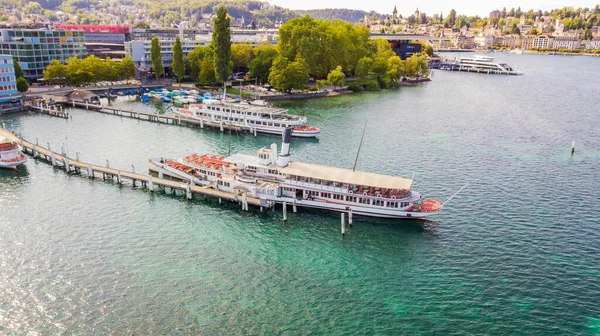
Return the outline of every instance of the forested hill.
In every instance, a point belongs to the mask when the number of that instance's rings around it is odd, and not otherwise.
[[[378,16],[380,15],[374,12],[375,11],[368,12],[360,10],[333,8],[327,9],[301,10],[293,10],[294,13],[300,16],[308,15],[316,19],[340,19],[349,22],[354,23],[358,22],[366,16],[370,17],[374,14]]]
[[[24,15],[31,14],[40,14],[55,18],[56,17],[47,11],[61,11],[67,14],[70,23],[93,24],[116,22],[131,24],[138,22],[156,23],[163,26],[175,25],[182,21],[190,21],[193,26],[208,15],[216,13],[217,8],[221,5],[225,6],[231,16],[237,19],[244,18],[245,23],[250,24],[253,20],[258,25],[271,25],[281,22],[286,22],[293,18],[308,15],[314,18],[325,19],[339,19],[353,23],[357,22],[367,14],[369,18],[373,13],[358,10],[346,9],[324,9],[300,11],[283,8],[264,1],[253,0],[114,0],[2,0],[3,5],[15,9]]]

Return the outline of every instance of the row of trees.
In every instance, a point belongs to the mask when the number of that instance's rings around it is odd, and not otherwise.
[[[112,81],[116,80],[129,79],[135,77],[135,65],[132,59],[128,56],[123,58],[121,62],[116,62],[109,58],[103,60],[95,56],[89,56],[83,60],[75,57],[69,58],[64,64],[57,60],[53,60],[44,71],[44,78],[47,82],[55,84],[65,83],[69,85],[78,86],[99,81],[107,80]]]
[[[200,84],[209,85],[223,82],[231,73],[231,69],[248,69],[251,77],[262,83],[268,82],[280,91],[288,92],[294,89],[303,89],[311,77],[316,79],[319,88],[328,83],[334,86],[342,86],[347,75],[376,80],[379,86],[387,86],[403,77],[428,76],[426,57],[416,56],[404,61],[397,56],[386,40],[371,40],[368,29],[337,20],[315,20],[307,16],[289,21],[279,29],[279,44],[275,46],[265,43],[255,47],[245,44],[230,45],[228,25],[220,17],[226,17],[226,10],[219,11],[213,32],[213,42],[208,46],[198,46],[183,60],[185,73]],[[433,50],[425,46],[423,52],[431,54]],[[174,56],[174,69],[178,57]]]

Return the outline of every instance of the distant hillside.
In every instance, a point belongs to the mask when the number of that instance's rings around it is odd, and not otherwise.
[[[337,8],[329,8],[327,9],[301,10],[293,10],[292,12],[300,16],[308,15],[313,18],[318,19],[338,19],[353,23],[358,22],[366,16],[370,17],[374,14],[380,16],[379,14],[373,11],[368,12],[360,10],[347,9]]]

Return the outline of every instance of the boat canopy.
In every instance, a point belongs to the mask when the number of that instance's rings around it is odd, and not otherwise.
[[[15,142],[14,141],[4,136],[0,135],[0,144],[11,143]]]
[[[382,188],[404,190],[410,190],[412,183],[412,179],[364,172],[354,171],[347,169],[319,165],[300,162],[291,162],[286,168],[279,168],[280,172],[284,174],[336,182],[342,183]]]

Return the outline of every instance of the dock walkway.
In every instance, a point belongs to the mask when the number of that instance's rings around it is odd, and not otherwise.
[[[186,126],[196,128],[201,128],[208,127],[217,128],[222,131],[230,129],[234,131],[240,131],[243,129],[237,126],[231,125],[226,122],[217,123],[215,122],[210,122],[177,116],[170,116],[153,113],[142,112],[125,109],[85,103],[80,103],[72,101],[65,104],[68,106],[83,108],[90,111],[113,115],[135,119],[174,125]]]
[[[216,198],[234,201],[241,203],[245,200],[248,204],[264,208],[270,207],[267,201],[257,198],[249,196],[245,197],[238,197],[234,194],[181,181],[176,181],[117,169],[109,167],[108,162],[106,166],[83,162],[69,157],[25,140],[17,136],[13,133],[0,127],[0,135],[18,143],[23,147],[23,152],[35,158],[42,159],[56,167],[63,168],[67,172],[81,173],[85,172],[90,179],[94,179],[96,174],[102,174],[104,180],[108,179],[115,180],[120,185],[124,179],[132,180],[134,187],[138,181],[151,192],[155,191],[155,185],[162,189],[169,188],[174,192],[177,190],[184,191],[187,199],[192,199],[194,194],[202,195]],[[241,204],[243,209],[245,204]]]

